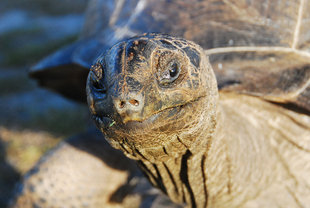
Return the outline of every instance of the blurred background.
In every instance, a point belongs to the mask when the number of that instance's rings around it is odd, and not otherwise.
[[[84,18],[83,14],[88,0],[0,0],[0,7],[0,207],[5,207],[13,191],[14,187],[24,173],[28,171],[38,160],[43,154],[63,139],[82,131],[89,125],[88,112],[86,106],[66,99],[57,94],[38,87],[36,83],[28,77],[27,73],[31,66],[39,60],[54,51],[76,40],[83,25]]]

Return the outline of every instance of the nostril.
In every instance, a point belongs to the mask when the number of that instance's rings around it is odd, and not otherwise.
[[[122,108],[124,108],[126,103],[125,101],[120,101],[119,103],[119,107]]]
[[[131,99],[130,101],[129,99],[129,103],[135,106],[138,106],[139,105],[139,101],[134,99]]]
[[[120,115],[128,115],[134,113],[138,113],[143,109],[144,101],[142,96],[140,95],[132,95],[130,94],[128,95],[116,97],[112,97],[114,107]]]

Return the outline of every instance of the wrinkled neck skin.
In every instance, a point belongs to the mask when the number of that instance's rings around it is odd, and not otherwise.
[[[257,193],[244,193],[238,189],[244,189],[248,185],[249,181],[244,182],[243,178],[248,177],[252,174],[260,176],[261,167],[256,168],[247,157],[256,158],[259,156],[254,152],[248,152],[244,149],[244,155],[240,155],[245,161],[238,161],[239,156],[235,157],[231,154],[238,154],[239,149],[231,148],[231,144],[242,142],[238,145],[249,148],[255,144],[255,142],[247,141],[234,140],[233,132],[238,132],[238,127],[233,127],[229,130],[228,126],[235,126],[239,118],[232,118],[230,114],[218,99],[216,85],[211,85],[208,95],[200,98],[198,100],[175,109],[178,112],[171,118],[163,112],[161,116],[168,119],[164,121],[152,122],[149,124],[144,124],[143,128],[124,129],[113,127],[103,132],[113,147],[122,150],[128,157],[137,161],[140,167],[153,185],[159,188],[165,193],[175,202],[181,204],[185,203],[189,207],[223,207],[224,203],[229,207],[234,204],[237,208],[249,194],[252,196]],[[238,167],[239,169],[240,164],[244,164],[243,170],[238,172],[232,177],[232,167]],[[263,160],[259,164],[264,164]],[[252,187],[252,191],[257,189]],[[237,158],[236,160],[230,158]]]
[[[273,131],[274,127],[268,125],[267,120],[262,120],[277,110],[271,104],[267,104],[259,99],[246,96],[227,96],[222,92],[219,99],[215,81],[210,72],[207,83],[213,83],[208,86],[207,94],[186,104],[167,111],[163,111],[154,116],[154,120],[139,124],[135,123],[122,126],[112,125],[106,129],[101,129],[107,139],[113,147],[122,150],[128,157],[137,161],[140,167],[153,185],[159,188],[175,202],[181,204],[185,204],[189,207],[239,207],[254,199],[262,192],[271,186],[274,181],[287,177],[283,173],[273,149],[270,148],[269,133]],[[279,190],[279,186],[270,189],[272,194]],[[155,118],[166,118],[164,120]]]
[[[206,163],[208,155],[216,129],[218,93],[216,81],[213,71],[208,61],[204,58],[201,65],[204,66],[200,74],[203,81],[197,90],[201,89],[202,93],[193,100],[183,105],[177,106],[163,111],[153,116],[155,120],[149,120],[140,124],[135,122],[131,127],[129,123],[120,127],[112,126],[105,129],[101,129],[107,139],[113,147],[122,150],[128,157],[138,161],[140,167],[153,185],[159,188],[171,198],[174,202],[182,204],[185,203],[189,206],[194,207],[207,207],[208,194],[206,184]],[[192,93],[197,91],[192,90],[187,93]]]
[[[262,207],[280,202],[284,198],[292,193],[285,192],[287,186],[299,178],[308,177],[308,172],[302,171],[309,162],[308,158],[301,154],[295,161],[298,152],[293,152],[302,149],[303,144],[308,144],[309,132],[310,127],[308,117],[304,118],[305,122],[301,123],[301,116],[285,110],[254,97],[226,92],[221,92],[219,98],[216,79],[211,66],[202,49],[190,42],[186,42],[186,48],[183,40],[176,39],[179,45],[173,45],[170,38],[165,36],[151,35],[151,42],[145,42],[145,37],[138,41],[131,40],[114,46],[98,63],[91,71],[87,84],[88,103],[97,125],[113,147],[121,150],[130,158],[136,160],[152,184],[162,190],[175,202],[181,204],[185,203],[190,207]],[[180,75],[176,82],[170,81],[169,87],[160,82],[170,76],[173,71],[179,71]],[[179,70],[174,70],[169,63],[179,63]],[[277,195],[278,201],[271,198],[264,204],[268,197]],[[132,57],[132,49],[137,52],[136,59]],[[294,169],[298,177],[291,177]],[[255,206],[248,203],[256,199]],[[169,47],[179,48],[181,50],[170,50]],[[139,54],[134,48],[139,46]],[[140,57],[142,51],[151,53],[144,53]],[[276,205],[270,207],[280,207]]]
[[[276,105],[266,102],[259,98],[238,94],[221,92],[217,108],[217,124],[216,129],[211,139],[212,143],[207,151],[206,158],[204,162],[205,182],[208,195],[208,207],[282,207],[306,207],[309,203],[309,177],[310,169],[308,165],[310,157],[302,152],[307,149],[305,144],[309,144],[310,125],[308,117],[285,109],[281,109]]]
[[[122,133],[123,142],[112,142],[116,140],[112,138],[108,139],[114,147],[120,149],[129,157],[137,161],[140,167],[153,185],[159,188],[171,198],[175,202],[181,204],[185,204],[189,207],[239,207],[249,201],[256,198],[261,192],[270,187],[273,182],[277,180],[282,180],[280,176],[283,171],[279,166],[279,162],[270,158],[271,151],[265,138],[266,136],[262,134],[261,140],[256,140],[261,130],[254,132],[250,132],[254,127],[246,124],[250,122],[229,110],[236,109],[235,105],[225,104],[222,99],[214,105],[210,105],[206,104],[203,108],[194,108],[190,105],[184,107],[184,111],[191,112],[192,117],[184,121],[184,126],[178,126],[179,132],[174,129],[158,129],[155,135],[152,128],[149,132],[143,131],[144,135],[136,135],[137,138],[130,138],[135,136],[134,135]],[[129,141],[140,138],[142,144],[147,140],[156,145],[147,147],[138,143],[132,143]],[[280,175],[272,174],[270,174],[270,170],[280,173]],[[205,100],[201,100],[202,103],[210,103]],[[156,143],[157,140],[161,141],[161,145]],[[233,99],[239,103],[240,99]],[[259,154],[264,151],[268,154]],[[260,100],[257,105],[262,105]],[[171,134],[166,132],[178,132]],[[259,99],[253,98],[254,102]],[[183,130],[190,126],[187,131]],[[253,110],[250,106],[248,110]],[[192,111],[186,108],[192,108]],[[190,120],[196,117],[196,120]],[[171,126],[168,121],[168,126]]]
[[[164,122],[167,125],[158,127],[154,123],[148,133],[145,128],[142,132],[137,131],[134,136],[132,132],[125,133],[121,132],[116,133],[117,136],[123,138],[123,140],[112,138],[115,134],[109,135],[105,135],[114,147],[120,149],[130,158],[137,160],[140,167],[153,185],[159,188],[171,198],[175,202],[181,204],[185,203],[192,207],[206,207],[207,201],[206,172],[205,174],[208,151],[211,145],[216,129],[216,119],[217,115],[216,106],[216,102],[207,102],[208,97],[203,97],[198,100],[200,106],[195,103],[191,103],[184,106],[178,111],[183,111],[191,115],[186,117],[169,119]],[[213,99],[218,99],[217,95],[213,95]],[[141,143],[137,142],[140,138]]]

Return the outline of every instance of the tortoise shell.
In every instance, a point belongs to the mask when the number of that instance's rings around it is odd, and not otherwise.
[[[159,32],[181,37],[194,41],[203,47],[209,57],[217,78],[219,90],[232,91],[259,96],[273,102],[281,103],[296,110],[310,110],[310,13],[310,4],[309,0],[294,1],[290,0],[274,1],[235,0],[231,1],[220,0],[214,1],[171,1],[143,0],[137,1],[91,0],[86,13],[86,21],[79,41],[56,52],[43,60],[33,67],[30,74],[33,78],[37,79],[42,86],[52,89],[72,99],[84,102],[86,101],[85,86],[86,78],[90,67],[100,54],[117,42],[132,36],[147,32]]]

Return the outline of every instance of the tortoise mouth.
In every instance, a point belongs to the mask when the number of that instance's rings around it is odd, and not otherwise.
[[[156,112],[150,116],[140,121],[131,120],[126,122],[125,124],[120,124],[120,127],[127,130],[132,129],[143,129],[148,128],[154,125],[154,123],[158,123],[159,122],[164,124],[164,120],[167,119],[166,115],[168,115],[171,117],[180,114],[183,109],[184,105],[179,105],[181,106],[177,106],[166,108],[157,112]]]
[[[172,118],[176,118],[177,115],[182,115],[180,114],[184,113],[185,108],[191,107],[193,104],[198,102],[206,96],[201,96],[196,99],[186,103],[175,106],[169,107],[156,112],[142,120],[130,120],[125,123],[115,120],[114,119],[107,116],[104,116],[96,114],[93,115],[93,119],[99,129],[104,129],[105,131],[114,128],[118,128],[126,130],[137,129],[141,129],[148,128],[155,123],[159,122],[163,122],[165,119]]]
[[[107,116],[93,115],[93,119],[99,129],[103,129],[107,130],[116,127],[126,130],[133,129],[142,129],[147,128],[154,124],[154,123],[160,121],[158,122],[163,121],[162,115],[165,114],[174,114],[178,113],[182,110],[183,106],[181,104],[180,106],[176,106],[164,109],[155,113],[148,117],[140,121],[136,120],[130,120],[125,123],[119,122]]]

